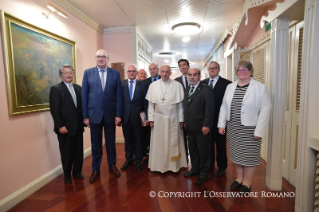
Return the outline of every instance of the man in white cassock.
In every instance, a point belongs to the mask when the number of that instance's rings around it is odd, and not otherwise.
[[[151,136],[149,158],[148,167],[152,171],[164,173],[164,172],[169,171],[178,172],[183,167],[187,167],[187,162],[186,158],[184,140],[182,128],[184,124],[184,113],[182,104],[184,97],[184,90],[181,84],[174,80],[169,79],[171,72],[170,66],[164,65],[160,69],[161,79],[150,84],[146,97],[149,102],[148,111],[148,118],[151,128]]]

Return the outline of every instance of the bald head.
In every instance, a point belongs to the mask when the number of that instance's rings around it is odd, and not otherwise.
[[[97,51],[95,55],[96,62],[97,66],[101,69],[105,69],[107,66],[107,65],[109,58],[107,53],[106,50],[102,49],[101,49]]]
[[[157,77],[159,69],[157,64],[153,63],[152,62],[149,66],[149,70],[152,77],[155,78]]]
[[[191,68],[188,72],[188,76],[189,84],[190,82],[191,86],[195,86],[200,80],[201,76],[200,78],[200,70],[196,68]]]
[[[137,74],[138,80],[145,80],[147,77],[146,71],[144,69],[140,69],[138,72],[138,76]]]

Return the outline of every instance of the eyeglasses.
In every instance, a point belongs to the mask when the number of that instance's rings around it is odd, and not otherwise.
[[[237,72],[249,72],[251,70],[245,69],[238,69]]]
[[[74,75],[74,72],[63,72],[62,75]]]
[[[131,73],[136,73],[136,70],[129,70],[126,72]]]
[[[219,68],[217,67],[210,67],[207,69],[212,70],[217,70]]]
[[[104,54],[103,56],[97,55],[96,58],[101,59],[106,59],[106,56]]]

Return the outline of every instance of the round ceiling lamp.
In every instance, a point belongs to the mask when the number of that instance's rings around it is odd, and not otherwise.
[[[195,22],[182,22],[184,23],[180,23],[172,26],[171,29],[175,32],[173,33],[184,34],[191,34],[199,32],[201,25]]]

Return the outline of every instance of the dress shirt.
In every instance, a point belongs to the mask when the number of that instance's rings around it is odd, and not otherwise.
[[[158,74],[156,78],[151,77],[152,82],[154,82],[154,79],[156,79],[156,81],[159,80],[159,76]]]
[[[104,83],[106,83],[107,75],[107,68],[105,68],[104,70],[103,68],[104,72]],[[98,67],[99,66],[97,66],[99,73],[100,78],[101,80],[102,71],[100,70],[103,70]],[[105,87],[106,85],[107,84],[104,85]],[[103,85],[101,86],[103,87]]]
[[[219,78],[219,75],[217,76],[213,79],[210,78],[209,81],[208,85],[210,85],[212,80],[213,80],[213,88],[215,86]]]
[[[200,81],[195,85],[193,86],[194,87],[193,94],[196,90],[196,89],[198,86],[200,82]],[[192,86],[191,84],[190,86],[191,88]],[[190,88],[189,92],[190,94],[190,90],[191,90]]]

